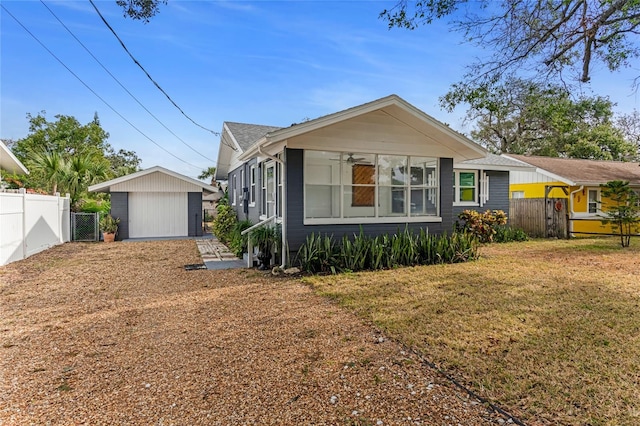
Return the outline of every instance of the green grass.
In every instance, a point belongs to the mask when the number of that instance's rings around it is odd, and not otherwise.
[[[640,241],[633,239],[631,248],[621,249],[615,239],[546,240],[484,246],[479,261],[460,264],[427,266],[326,277],[305,278],[318,293],[332,298],[383,329],[387,334],[411,346],[476,392],[527,422],[561,424],[640,424]]]

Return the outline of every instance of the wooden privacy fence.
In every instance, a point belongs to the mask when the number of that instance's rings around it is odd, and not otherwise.
[[[531,237],[547,237],[568,238],[568,222],[567,199],[557,198],[534,198],[530,199],[511,199],[510,204],[509,223],[511,226],[521,228]]]

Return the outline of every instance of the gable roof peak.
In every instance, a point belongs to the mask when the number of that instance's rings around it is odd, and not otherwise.
[[[217,188],[203,182],[181,174],[157,165],[149,168],[103,182],[89,186],[88,191],[91,192],[110,192],[110,187],[117,184],[140,178],[153,173],[161,173],[172,177],[201,187],[205,192],[210,193],[217,192]]]
[[[242,151],[246,151],[250,147],[256,142],[269,133],[281,129],[281,127],[264,125],[225,121],[224,126],[229,132]]]

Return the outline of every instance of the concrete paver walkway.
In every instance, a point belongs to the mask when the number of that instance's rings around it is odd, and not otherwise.
[[[207,267],[207,269],[216,270],[238,268],[242,268],[246,266],[244,262],[233,254],[230,250],[215,237],[211,238],[195,240],[201,255],[204,263]]]

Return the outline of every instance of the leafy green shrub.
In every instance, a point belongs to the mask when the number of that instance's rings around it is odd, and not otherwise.
[[[519,228],[515,228],[508,226],[499,226],[495,228],[496,232],[494,236],[493,241],[499,243],[513,242],[515,241],[520,242],[528,240],[528,236],[525,231]]]
[[[475,238],[467,234],[461,233],[454,233],[448,238],[446,234],[440,237],[441,239],[440,245],[446,245],[450,246],[449,257],[439,259],[444,263],[459,263],[477,259],[478,257],[478,251]]]
[[[8,189],[18,189],[24,187],[24,184],[17,174],[8,174],[3,170],[2,180],[0,183],[0,188],[4,187]]]
[[[214,219],[212,215],[206,210],[205,209],[203,216],[203,221],[206,222],[212,222]]]
[[[261,253],[271,253],[272,248],[280,244],[281,240],[281,229],[279,225],[271,226],[265,225],[253,229],[250,233],[252,244],[256,246]]]
[[[389,254],[390,259],[389,263],[389,267],[404,266],[412,266],[417,264],[417,237],[410,232],[408,228],[405,228],[404,232],[398,232],[390,237]]]
[[[473,235],[466,233],[460,233],[454,232],[449,237],[446,233],[439,235],[427,234],[429,233],[422,229],[417,237],[416,242],[417,259],[419,264],[425,265],[447,263],[457,263],[476,259],[478,255],[477,252],[477,246]]]
[[[243,220],[237,222],[234,226],[232,230],[229,245],[229,249],[233,252],[236,257],[242,258],[243,253],[247,252],[248,235],[241,235],[242,231],[246,230],[254,224],[249,220]]]
[[[443,263],[455,263],[476,259],[478,254],[476,240],[472,234],[454,233],[450,236],[446,234],[440,235],[431,235],[422,229],[417,235],[405,230],[392,235],[381,235],[371,238],[362,233],[351,238],[344,236],[338,245],[332,236],[310,234],[297,253],[296,262],[303,271],[313,273],[336,273],[340,271],[381,270],[403,266],[423,265]]]
[[[339,270],[339,254],[333,236],[322,235],[313,233],[308,235],[305,242],[299,250],[296,257],[296,261],[300,266],[301,270],[305,272],[316,273],[326,273],[330,272],[334,274]]]
[[[220,204],[217,206],[218,214],[213,223],[213,232],[220,242],[226,244],[231,240],[234,227],[238,221],[236,214],[232,207],[227,204]]]
[[[341,241],[339,256],[342,269],[352,271],[364,270],[367,266],[367,262],[371,245],[371,239],[365,236],[361,231],[360,235],[356,235],[352,241],[346,234]]]
[[[507,221],[507,217],[503,210],[488,210],[483,213],[480,213],[474,210],[465,210],[458,215],[459,219],[463,221],[461,228],[464,232],[472,234],[482,243],[492,242],[496,231],[496,226],[505,225]]]
[[[77,211],[81,212],[90,213],[94,213],[98,212],[104,215],[109,214],[111,205],[109,200],[105,200],[87,199],[83,199],[78,201],[77,206]]]
[[[385,244],[385,239],[381,236],[377,236],[371,240],[368,263],[369,269],[376,270],[383,269],[385,264],[386,251]]]
[[[100,230],[104,233],[116,233],[117,231],[120,220],[119,218],[115,218],[108,214],[100,218],[99,224]]]
[[[228,190],[225,190],[222,197],[218,200],[216,208],[221,205],[229,205],[229,197]]]

